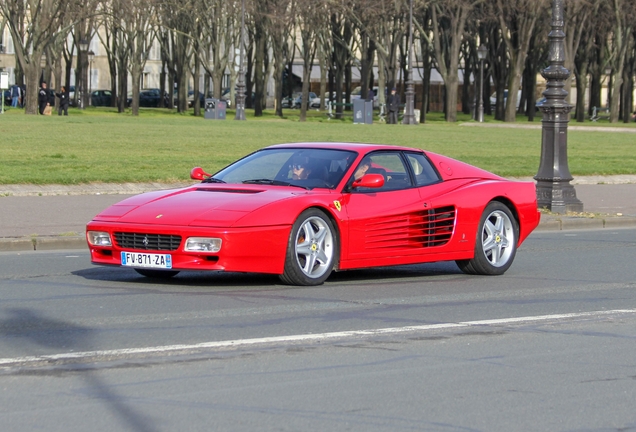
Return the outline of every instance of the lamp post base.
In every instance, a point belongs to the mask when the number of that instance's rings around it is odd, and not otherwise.
[[[556,213],[561,214],[571,212],[583,212],[583,204],[576,196],[575,188],[569,183],[571,179],[564,180],[550,179],[542,179],[535,177],[537,194],[538,208],[544,208]]]
[[[406,94],[405,107],[405,111],[403,120],[403,124],[414,125],[416,124],[415,116],[414,111],[414,90],[413,81],[410,80],[406,82],[407,86]]]

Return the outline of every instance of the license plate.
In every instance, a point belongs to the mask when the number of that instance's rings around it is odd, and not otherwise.
[[[171,254],[165,254],[137,253],[129,252],[121,252],[121,265],[126,266],[144,268],[172,269],[172,265]]]

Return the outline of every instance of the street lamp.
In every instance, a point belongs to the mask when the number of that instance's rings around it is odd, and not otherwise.
[[[552,0],[552,14],[551,31],[548,36],[549,42],[549,66],[540,73],[546,80],[546,89],[543,93],[547,101],[540,108],[543,113],[542,128],[542,142],[540,168],[534,178],[537,182],[537,199],[539,208],[546,208],[556,213],[577,212],[583,212],[583,203],[577,199],[575,189],[569,182],[573,179],[569,171],[567,157],[567,128],[572,107],[565,99],[568,93],[564,88],[566,79],[570,76],[570,71],[564,67],[565,55],[564,42],[565,38],[564,27],[563,0]]]
[[[85,61],[85,56],[89,46],[89,42],[85,39],[79,40],[79,48],[80,52],[78,58],[78,67],[80,71],[79,90],[79,104],[81,109],[84,109],[85,105],[86,74]]]
[[[245,113],[245,102],[246,94],[244,60],[244,43],[245,21],[244,22],[245,14],[245,0],[242,0],[241,28],[240,43],[240,48],[239,71],[237,87],[236,104],[235,120],[246,120]]]
[[[484,65],[484,61],[487,57],[488,51],[485,45],[481,44],[477,51],[478,58],[480,62],[480,78],[479,93],[478,100],[479,98],[478,115],[478,122],[483,122],[484,107],[483,106],[483,82],[484,78],[483,75]]]
[[[416,124],[414,112],[414,89],[412,65],[413,49],[413,33],[412,26],[413,4],[413,0],[410,0],[409,5],[410,9],[409,14],[409,33],[408,46],[407,75],[407,79],[406,83],[407,87],[406,93],[405,110],[403,124]]]
[[[91,49],[87,54],[88,55],[89,65],[89,79],[88,77],[89,83],[88,104],[90,106],[91,106],[92,100],[92,64],[95,54]]]

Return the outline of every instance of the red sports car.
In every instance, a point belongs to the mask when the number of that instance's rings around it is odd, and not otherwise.
[[[531,182],[514,182],[450,158],[417,149],[384,145],[344,143],[292,143],[272,146],[256,151],[210,176],[199,167],[192,170],[191,177],[202,182],[182,189],[152,192],[128,198],[97,215],[87,226],[87,238],[93,264],[130,267],[147,277],[172,277],[180,271],[197,270],[268,273],[278,274],[284,283],[296,285],[314,285],[323,283],[333,271],[371,267],[454,260],[462,271],[470,274],[501,275],[512,265],[518,247],[539,224],[535,185]]]

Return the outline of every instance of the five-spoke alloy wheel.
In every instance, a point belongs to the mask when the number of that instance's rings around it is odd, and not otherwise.
[[[501,275],[510,267],[516,254],[519,232],[518,223],[507,206],[499,202],[494,201],[489,203],[483,213],[478,227],[474,258],[469,260],[458,260],[457,264],[463,272],[470,274],[491,275]]]
[[[325,213],[317,209],[308,209],[301,214],[293,225],[290,235],[287,250],[284,272],[280,277],[283,282],[292,285],[319,285],[327,279],[332,271],[339,252],[337,233],[332,223]]]

